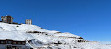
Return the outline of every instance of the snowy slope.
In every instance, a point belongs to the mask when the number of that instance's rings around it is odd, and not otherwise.
[[[74,35],[70,33],[57,33],[60,31],[49,30],[45,29],[41,29],[41,27],[33,25],[22,24],[22,25],[9,24],[0,22],[0,39],[6,39],[21,40],[28,40],[26,41],[31,40],[30,43],[26,43],[29,45],[34,48],[41,47],[48,47],[49,46],[53,48],[54,49],[60,48],[63,49],[111,49],[111,46],[101,44],[97,42],[92,42],[88,41],[90,42],[85,42],[86,41],[84,39],[79,39],[80,37],[81,36]],[[43,33],[27,33],[27,31],[34,31],[45,32]],[[63,44],[61,44],[57,46],[52,43],[58,43],[58,41],[62,43]],[[83,40],[84,40],[84,42],[78,42],[78,40]]]

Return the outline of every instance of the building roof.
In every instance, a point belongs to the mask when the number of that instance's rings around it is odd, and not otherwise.
[[[13,17],[9,15],[5,15],[7,16],[1,16],[1,18],[5,17],[9,17],[13,19]]]

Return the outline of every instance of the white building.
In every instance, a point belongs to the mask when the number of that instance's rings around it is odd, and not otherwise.
[[[31,25],[32,24],[32,20],[30,19],[26,19],[25,23]]]

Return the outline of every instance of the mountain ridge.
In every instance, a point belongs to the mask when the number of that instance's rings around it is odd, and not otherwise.
[[[95,41],[90,41],[86,40],[83,38],[77,35],[72,34],[67,32],[63,33],[59,32],[61,31],[50,30],[44,29],[38,26],[34,25],[23,24],[19,25],[15,24],[11,24],[0,22],[0,39],[6,39],[19,40],[23,40],[30,41],[30,43],[28,42],[27,41],[27,45],[36,49],[38,47],[46,47],[48,49],[48,47],[51,47],[53,49],[59,49],[57,48],[64,49],[111,49],[111,46],[110,46],[103,44],[100,43]]]

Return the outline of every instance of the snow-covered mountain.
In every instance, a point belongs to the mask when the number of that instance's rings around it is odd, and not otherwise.
[[[35,25],[21,24],[22,25],[12,24],[4,23],[0,22],[0,39],[5,39],[20,40],[25,40],[29,41],[27,43],[27,45],[36,49],[39,47],[47,47],[47,49],[52,49],[50,48],[55,49],[111,49],[111,46],[102,44],[98,42],[94,41],[88,41],[79,36],[69,33],[68,32],[62,33],[58,31],[52,30],[43,29],[40,27]]]

